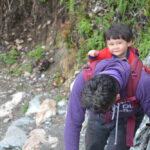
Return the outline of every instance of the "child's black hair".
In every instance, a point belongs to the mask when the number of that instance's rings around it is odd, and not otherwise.
[[[131,42],[129,41],[133,40],[133,35],[132,31],[129,26],[126,25],[121,23],[118,23],[114,24],[104,32],[104,38],[105,42],[108,40],[112,39],[110,38],[115,39],[120,39],[120,38],[128,42]]]
[[[111,76],[104,74],[99,74],[101,75],[97,75],[93,78],[86,82],[84,87],[82,91],[82,93],[81,106],[85,109],[89,109],[94,113],[103,113],[113,105],[116,99],[116,97],[119,92],[120,87],[118,81],[114,78]]]

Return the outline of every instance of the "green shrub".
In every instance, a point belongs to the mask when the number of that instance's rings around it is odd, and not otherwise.
[[[35,50],[32,52],[31,50],[28,54],[28,56],[33,58],[38,59],[42,58],[44,54],[44,48],[43,48],[39,45],[37,45]]]
[[[25,114],[27,112],[29,105],[28,103],[24,103],[23,108],[23,114]]]
[[[47,1],[45,0],[39,0],[39,2],[43,3]]]
[[[142,60],[147,56],[150,51],[150,41],[149,43],[150,39],[150,28],[148,28],[145,33],[141,32],[142,33],[139,33],[140,40],[137,44],[139,51],[140,57]]]
[[[18,58],[19,54],[15,49],[14,47],[11,51],[5,54],[0,55],[0,59],[8,66],[10,66],[14,64],[14,62],[15,64]]]

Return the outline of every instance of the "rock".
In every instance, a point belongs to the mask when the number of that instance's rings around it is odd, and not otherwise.
[[[40,46],[44,49],[47,47],[44,45]]]
[[[22,150],[41,150],[42,145],[48,145],[49,143],[47,139],[46,138],[46,132],[42,129],[35,129],[31,131],[29,135],[29,137],[23,146]]]
[[[17,45],[16,49],[19,51],[20,50],[23,48],[21,45]]]
[[[9,101],[4,104],[0,106],[0,117],[3,117],[9,115],[14,107],[22,101],[24,94],[23,92],[18,92],[12,95],[12,97],[13,97],[11,101]]]
[[[31,73],[30,73],[26,71],[25,71],[23,75],[25,77],[30,77],[31,75]]]
[[[8,43],[10,42],[6,41],[4,42],[6,46],[10,44]]]
[[[61,115],[65,114],[67,110],[66,109],[66,108],[62,109],[58,109],[58,114]]]
[[[66,105],[67,100],[65,99],[63,99],[56,104],[61,107]]]
[[[2,121],[5,123],[8,123],[11,119],[10,118],[6,118]]]
[[[103,10],[103,8],[99,6],[97,6],[93,9],[93,13],[96,13],[94,14],[101,12],[99,11]]]
[[[56,147],[56,146],[58,142],[58,138],[49,136],[48,139],[49,143],[53,145],[51,146],[52,148]]]
[[[22,147],[25,142],[27,138],[27,137],[24,131],[19,128],[15,126],[11,126],[8,128],[8,132],[7,130],[6,135],[4,139],[0,142],[0,146],[6,148],[19,146]]]
[[[49,99],[48,99],[44,100],[44,101],[40,107],[40,108],[36,116],[36,125],[38,126],[42,123],[46,121],[46,120],[52,116],[56,115],[56,101]]]
[[[55,52],[52,48],[49,52],[50,55],[54,55]]]
[[[31,38],[26,39],[30,42],[34,39]]]
[[[44,95],[42,94],[35,96],[29,103],[29,107],[26,113],[27,116],[33,114],[33,113],[37,113],[40,107],[40,98]]]
[[[30,118],[26,116],[24,117],[23,117],[17,120],[12,123],[13,126],[22,127],[20,126],[30,125],[36,122],[35,121],[35,120],[30,119]]]
[[[134,147],[131,147],[130,150],[144,150],[146,149],[143,148],[146,146],[147,146],[147,150],[150,150],[148,147],[150,148],[149,145],[148,146],[147,145],[150,140],[150,136],[149,138],[150,132],[150,127],[146,127],[146,123],[150,122],[149,121],[149,119],[147,115],[145,115],[141,124],[140,125],[140,126],[135,135],[134,140]]]
[[[51,22],[51,20],[48,20],[47,23],[48,26]]]
[[[41,27],[44,29],[46,27],[47,23],[46,23]]]
[[[149,64],[150,60],[150,52],[144,60],[143,63],[145,65],[150,69],[150,62]]]
[[[49,61],[51,64],[54,63],[54,58],[50,58]]]
[[[25,42],[21,39],[16,39],[15,41],[16,45],[24,43]]]
[[[27,28],[23,28],[25,29],[22,31],[27,32]]]
[[[12,45],[8,45],[7,48],[7,49],[11,49],[12,47]]]

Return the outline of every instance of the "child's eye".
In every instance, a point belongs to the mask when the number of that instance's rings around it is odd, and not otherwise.
[[[117,42],[117,44],[122,44],[122,42]]]
[[[113,46],[113,43],[110,43],[107,45],[112,46]]]

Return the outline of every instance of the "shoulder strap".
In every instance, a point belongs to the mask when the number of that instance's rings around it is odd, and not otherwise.
[[[96,60],[98,61],[94,61],[89,65],[84,66],[84,70],[83,74],[84,82],[86,82],[91,78],[95,75],[94,74],[95,68],[97,64],[100,60]]]
[[[135,54],[130,65],[130,76],[127,84],[126,93],[128,98],[132,97],[136,97],[136,91],[138,84],[141,74],[142,68],[143,68],[143,64],[139,57],[136,55]]]
[[[138,56],[139,56],[139,53],[138,48],[135,48],[131,46],[128,48],[133,51],[132,52]],[[143,65],[143,67],[148,74],[150,74],[150,69],[146,66]]]
[[[137,55],[138,57],[139,55],[139,53],[138,48],[136,48],[132,46],[130,46],[129,49],[133,51],[133,53]]]

